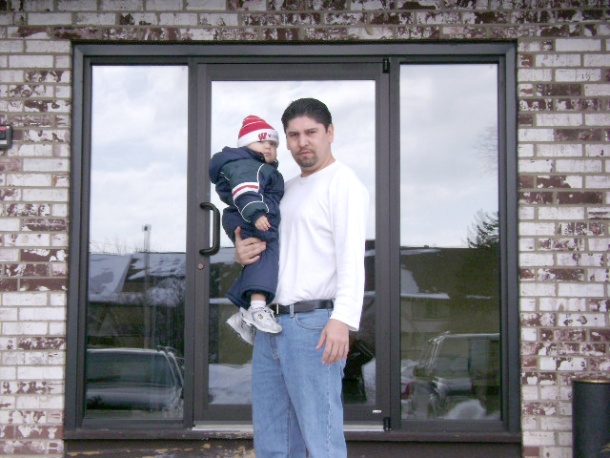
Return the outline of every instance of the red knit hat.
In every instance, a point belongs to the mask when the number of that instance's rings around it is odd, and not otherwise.
[[[242,126],[239,132],[237,146],[240,147],[246,146],[255,142],[268,140],[273,141],[277,144],[279,144],[279,139],[278,132],[264,120],[258,116],[250,115],[243,120]]]

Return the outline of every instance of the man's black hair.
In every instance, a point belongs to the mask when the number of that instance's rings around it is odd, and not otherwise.
[[[322,102],[314,98],[300,98],[290,103],[290,104],[285,110],[281,119],[285,133],[289,121],[297,117],[307,116],[313,119],[317,122],[324,125],[327,131],[332,122],[332,116],[327,106]]]

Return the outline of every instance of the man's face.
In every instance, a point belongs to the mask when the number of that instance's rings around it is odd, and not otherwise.
[[[265,141],[260,141],[249,144],[247,147],[256,152],[263,154],[266,163],[272,163],[276,161],[277,157],[277,144],[273,141],[267,140],[263,140]]]
[[[334,162],[331,150],[331,145],[334,138],[334,126],[331,124],[326,131],[324,125],[307,116],[295,117],[287,123],[286,134],[287,146],[296,162],[299,166],[301,170],[301,176],[308,176],[320,170]]]

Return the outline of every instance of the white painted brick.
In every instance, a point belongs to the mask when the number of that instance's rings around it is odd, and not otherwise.
[[[10,381],[11,380],[15,380],[17,375],[17,372],[16,367],[12,367],[0,366],[0,380]],[[0,400],[4,397],[0,396]],[[7,407],[3,406],[3,410]],[[0,401],[1,405],[2,401]]]
[[[12,174],[7,174],[7,178],[6,182],[7,186],[51,186],[52,182],[51,175],[47,174],[35,173],[10,173]]]
[[[65,322],[50,322],[49,325],[49,330],[48,335],[51,336],[58,336],[62,337],[66,335],[66,327]]]
[[[579,298],[565,298],[541,298],[538,300],[540,305],[540,311],[587,311],[587,303],[585,299]]]
[[[66,311],[64,307],[29,307],[27,308],[23,308],[19,310],[19,319],[23,321],[41,321],[39,320],[55,321],[66,320]]]
[[[100,0],[100,9],[103,11],[144,11],[144,2],[141,0]]]
[[[159,23],[160,25],[183,26],[194,26],[198,24],[198,15],[194,13],[191,14],[187,13],[160,13]]]
[[[518,210],[518,214],[519,220],[523,221],[524,220],[533,220],[535,216],[535,208],[533,207],[520,207]]]
[[[64,25],[72,23],[72,15],[69,13],[29,13],[28,16],[28,23],[30,26],[37,25],[42,25],[46,26],[53,25]]]
[[[538,418],[537,416],[522,415],[521,420],[522,429],[527,430],[538,430],[539,428],[538,423],[539,425]]]
[[[552,432],[527,431],[523,433],[523,446],[535,446],[550,445],[554,445],[554,433]]]
[[[15,262],[19,260],[20,250],[16,249],[14,249],[0,248],[0,262]]]
[[[530,173],[534,172],[543,173],[549,173],[553,171],[553,167],[554,163],[553,160],[531,160],[523,159],[518,161],[518,168],[521,173]]]
[[[588,239],[588,247],[590,251],[597,252],[610,252],[610,238],[596,238],[592,237]],[[603,264],[597,264],[601,266]]]
[[[556,253],[557,266],[599,266],[603,265],[604,259],[603,255],[591,253],[577,253],[569,252],[567,253]]]
[[[583,57],[583,65],[586,67],[605,67],[610,66],[610,53],[606,53],[602,54],[585,54]]]
[[[23,189],[23,200],[27,202],[67,202],[68,200],[69,194],[67,189],[39,188],[41,189]]]
[[[605,314],[601,313],[572,313],[568,314],[557,314],[557,321],[559,326],[574,327],[580,327],[584,328],[591,327],[597,328],[598,327],[605,327],[606,323]],[[601,287],[603,285],[596,285]],[[603,290],[603,287],[599,289]]]
[[[571,175],[566,177],[565,182],[570,188],[575,189],[579,189],[583,187],[583,177],[578,175]]]
[[[551,447],[542,447],[540,453],[540,457],[566,458],[573,458],[573,453],[571,448],[565,447],[558,447],[555,446]]]
[[[63,378],[63,368],[58,366],[50,366],[23,366],[17,368],[18,378],[20,380],[59,380]]]
[[[602,48],[602,41],[598,39],[592,39],[564,38],[559,38],[555,40],[555,50],[561,52],[565,51],[570,52],[595,51],[600,51]]]
[[[554,113],[550,114],[544,113],[539,113],[535,115],[536,123],[539,126],[567,126],[565,127],[581,126],[583,123],[583,118],[582,114],[578,113]]]
[[[71,56],[67,55],[55,55],[54,60],[54,62],[55,68],[62,69],[70,69],[72,63]]]
[[[555,72],[555,81],[560,82],[581,82],[602,81],[602,73],[600,69],[556,69]]]
[[[589,173],[598,173],[603,172],[603,162],[600,160],[556,160],[556,172]]]
[[[70,160],[66,158],[24,158],[23,163],[23,170],[27,172],[64,172],[69,171],[70,164]]]
[[[146,10],[151,11],[177,11],[182,10],[182,0],[145,0],[145,6]]]
[[[41,292],[4,292],[0,297],[2,301],[2,305],[7,306],[36,306],[47,305],[48,299],[47,293]]]
[[[533,81],[536,82],[541,82],[545,81],[548,82],[553,80],[553,69],[535,69],[528,68],[524,69],[518,69],[518,81],[523,82]]]
[[[610,84],[596,84],[590,83],[592,84],[584,84],[584,96],[610,96]]]
[[[553,223],[543,223],[537,222],[531,223],[527,222],[519,223],[519,234],[529,236],[551,236],[555,234],[556,230],[556,225]]]
[[[566,446],[564,447],[572,446],[572,442],[573,435],[571,429],[569,433],[563,432],[558,432],[557,435],[557,445],[560,446]],[[569,458],[573,455],[568,455]],[[570,423],[571,421],[571,415],[570,418]]]
[[[556,285],[553,283],[520,283],[520,295],[527,297],[533,297],[556,296]]]
[[[587,269],[587,280],[594,282],[610,282],[610,271],[608,268],[604,269]]]
[[[554,255],[551,253],[521,253],[519,256],[519,265],[524,267],[529,266],[552,266],[555,264]]]
[[[17,313],[18,311],[17,309],[13,308],[0,308],[0,322],[7,321],[17,321],[18,317]]]
[[[552,384],[554,382],[546,381],[540,383],[540,400],[547,401],[553,401],[561,399],[561,391],[559,386]],[[544,385],[546,382],[546,386]]]
[[[584,283],[580,284],[572,283],[558,283],[558,295],[565,297],[604,297],[604,285],[595,283]]]
[[[18,54],[23,53],[24,49],[24,45],[23,40],[0,40],[0,53],[14,54]]]
[[[71,42],[68,40],[52,40],[47,41],[43,40],[25,40],[26,50],[27,53],[40,54],[48,54],[67,53],[71,53]]]
[[[585,116],[585,125],[590,126],[602,126],[606,127],[610,126],[610,114],[606,113],[586,113]]]
[[[24,74],[23,70],[9,70],[0,68],[0,81],[7,83],[24,83]]]
[[[53,56],[47,55],[10,55],[9,58],[9,67],[14,68],[53,68]]]
[[[519,305],[519,310],[522,312],[532,312],[536,311],[537,307],[536,305],[538,301],[534,298],[521,298],[519,302],[520,306]]]
[[[47,323],[43,322],[29,322],[25,323],[19,322],[6,322],[2,324],[2,334],[7,335],[45,335],[47,332]]]
[[[0,403],[3,407],[3,409],[13,409],[15,408],[16,398],[15,396],[0,396]]]
[[[522,158],[526,157],[530,157],[534,156],[534,144],[528,143],[519,143],[518,148],[518,157]]]
[[[52,156],[53,152],[53,145],[49,144],[22,144],[18,146],[18,156],[23,157],[48,157]]]
[[[215,11],[213,10],[224,11],[226,8],[226,0],[186,0],[186,10],[207,11]]]
[[[5,246],[18,247],[34,247],[49,246],[50,242],[50,238],[48,234],[24,233],[18,234],[7,234],[5,237]]]
[[[586,369],[586,359],[577,357],[573,358],[544,357],[543,357],[539,358],[540,369],[546,371],[578,371]]]
[[[583,146],[580,144],[536,144],[536,150],[537,156],[550,157],[583,157]]]
[[[51,245],[52,247],[61,248],[67,248],[69,244],[69,238],[67,233],[56,233],[51,235]]]
[[[50,292],[49,295],[49,305],[54,306],[67,306],[67,300],[66,293],[62,292]]]
[[[116,22],[116,17],[115,13],[96,13],[92,12],[90,13],[84,12],[86,13],[77,13],[75,16],[75,25],[114,25]]]
[[[590,145],[585,145],[585,152],[586,156],[595,157],[606,157],[610,155],[610,145],[606,144],[592,144]]]
[[[520,331],[522,341],[530,342],[534,342],[538,341],[537,330],[536,328],[522,327]]]
[[[68,205],[64,204],[54,204],[50,207],[52,208],[51,215],[57,217],[67,217],[69,213],[69,210]]]
[[[535,67],[577,67],[581,66],[581,56],[578,54],[540,54],[535,56]]]
[[[585,213],[583,207],[554,208],[544,207],[539,209],[538,215],[541,220],[573,220],[584,219]]]
[[[531,128],[533,129],[524,128],[520,128],[518,132],[519,141],[526,142],[535,142],[554,141],[554,129]]]
[[[57,11],[95,11],[97,8],[97,0],[77,0],[79,1],[71,0],[58,0],[57,5]]]
[[[216,13],[201,13],[199,16],[199,23],[204,26],[239,26],[239,15],[234,13],[235,14],[224,13],[226,14]]]
[[[20,219],[18,218],[0,218],[0,231],[12,232],[17,231],[19,230],[20,224]]]

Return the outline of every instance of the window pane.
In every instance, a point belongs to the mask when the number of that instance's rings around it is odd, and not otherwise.
[[[327,81],[215,81],[212,85],[212,98],[211,155],[228,146],[236,147],[238,133],[244,118],[251,114],[262,117],[277,130],[281,137],[278,152],[279,170],[286,181],[297,175],[299,170],[286,146],[281,120],[281,115],[290,102],[301,97],[316,97],[325,103],[331,111],[335,128],[335,137],[332,149],[335,157],[352,168],[367,187],[370,195],[371,206],[367,228],[367,239],[372,246],[375,236],[374,204],[375,184],[375,81],[334,80]],[[247,404],[251,402],[250,391],[252,347],[242,342],[224,322],[238,310],[227,298],[226,293],[240,271],[234,261],[233,244],[223,232],[221,239],[221,250],[212,259],[209,328],[209,400],[210,404]],[[367,285],[360,331],[353,334],[344,380],[344,395],[346,404],[376,403],[375,354],[374,270],[373,254],[371,249],[366,264]],[[221,210],[225,207],[211,185],[211,201]]]
[[[500,419],[499,272],[498,227],[497,66],[491,64],[449,65],[402,65],[400,78],[401,152],[401,352],[402,418],[407,419]]]
[[[183,349],[186,227],[187,116],[187,72],[185,67],[97,66],[93,68],[92,109],[92,135],[89,268],[87,316],[86,413],[87,417],[182,418]]]

